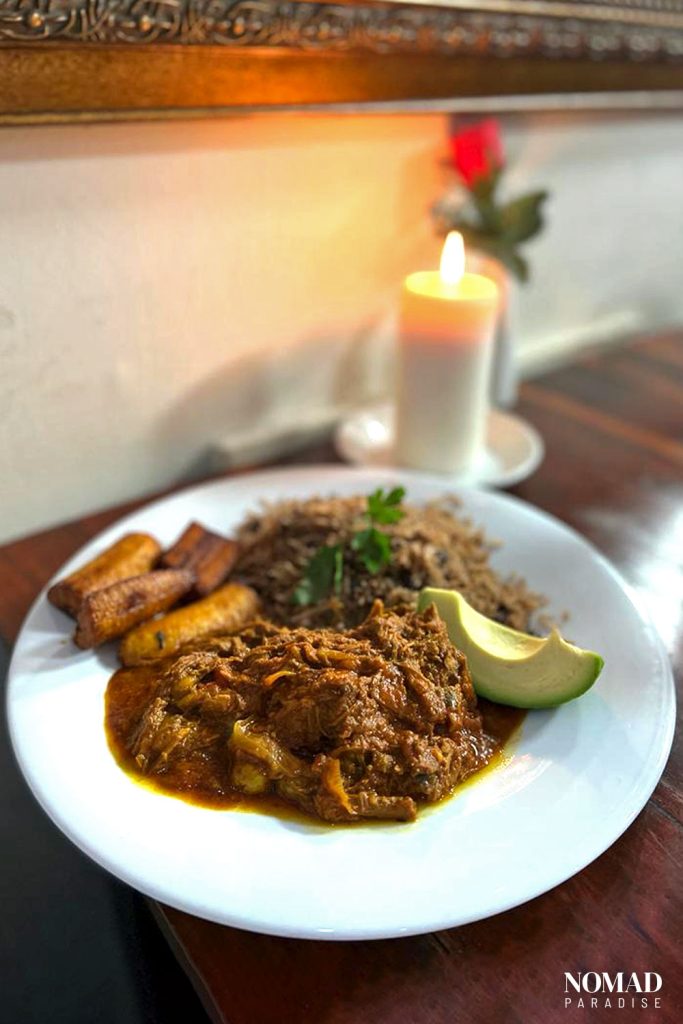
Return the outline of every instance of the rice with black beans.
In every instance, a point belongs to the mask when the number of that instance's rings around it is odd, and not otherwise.
[[[458,589],[478,611],[517,630],[532,631],[534,614],[546,603],[544,597],[530,591],[522,579],[515,576],[503,579],[490,566],[490,556],[496,545],[467,519],[455,513],[459,503],[453,496],[419,507],[403,502],[404,516],[397,524],[381,527],[391,538],[392,558],[375,576],[369,573],[348,545],[354,533],[367,525],[364,515],[367,505],[366,495],[347,498],[314,498],[303,501],[289,500],[265,505],[262,512],[250,516],[236,533],[243,549],[234,574],[260,594],[265,615],[278,624],[344,628],[356,625],[365,618],[375,598],[381,598],[387,606],[416,605],[418,591],[425,586]],[[321,546],[343,543],[345,566],[341,593],[303,608],[294,603],[292,596],[311,557]]]

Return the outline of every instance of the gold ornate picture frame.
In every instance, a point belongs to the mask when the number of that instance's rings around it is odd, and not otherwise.
[[[598,96],[615,98],[620,105],[683,105],[683,0],[456,0],[315,3],[286,0],[0,0],[0,123],[212,114],[258,108],[369,104],[453,106],[466,100],[496,97],[540,102],[551,95],[575,104]]]

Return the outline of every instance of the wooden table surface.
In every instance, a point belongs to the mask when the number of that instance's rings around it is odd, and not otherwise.
[[[156,916],[214,1020],[231,1024],[311,1023],[322,1024],[549,1024],[587,1020],[683,1021],[681,868],[683,864],[683,746],[677,743],[652,799],[626,833],[595,862],[566,883],[520,907],[490,919],[439,933],[391,941],[335,943],[277,939],[214,925],[163,906],[155,906]],[[577,528],[613,561],[654,612],[680,684],[683,673],[683,334],[669,332],[591,357],[523,386],[519,412],[538,427],[546,441],[548,455],[538,473],[511,491]],[[132,507],[133,503],[0,547],[0,635],[12,642],[32,599],[61,563],[93,535]],[[589,1009],[565,1008],[564,971],[657,972],[663,977],[660,1008]]]

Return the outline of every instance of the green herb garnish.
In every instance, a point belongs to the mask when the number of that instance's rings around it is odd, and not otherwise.
[[[399,522],[405,513],[400,506],[405,494],[405,488],[399,486],[385,493],[384,488],[379,488],[368,497],[365,515],[369,525],[353,535],[350,542],[351,549],[357,554],[367,571],[374,575],[387,565],[391,559],[391,543],[389,535],[378,529],[376,525],[390,525]],[[292,596],[293,601],[302,606],[313,604],[332,593],[339,594],[342,586],[344,567],[344,550],[341,544],[321,546],[310,559]]]
[[[391,550],[390,537],[385,533],[377,529],[377,525],[388,525],[397,523],[405,514],[400,504],[405,494],[405,488],[397,487],[386,493],[381,487],[368,497],[366,515],[370,526],[352,536],[351,547],[359,556],[366,569],[372,574],[379,572],[391,560]]]
[[[371,523],[384,524],[395,524],[406,514],[400,505],[405,495],[405,487],[399,486],[385,494],[383,489],[379,488],[367,498],[367,515]]]
[[[308,563],[300,581],[293,594],[293,602],[303,606],[315,603],[333,592],[338,594],[341,589],[343,574],[343,550],[340,544],[329,546],[322,546],[317,550]]]
[[[371,574],[375,574],[388,563],[391,557],[390,539],[388,535],[378,530],[374,527],[370,527],[355,534],[351,541],[351,547],[359,556],[364,566]]]

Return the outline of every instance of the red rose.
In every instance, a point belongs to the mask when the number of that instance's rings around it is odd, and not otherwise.
[[[472,187],[479,178],[486,176],[493,170],[504,166],[504,156],[498,123],[495,119],[490,118],[481,121],[453,134],[450,138],[451,151],[453,164],[468,188]]]

